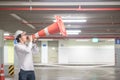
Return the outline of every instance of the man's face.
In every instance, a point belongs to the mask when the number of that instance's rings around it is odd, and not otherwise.
[[[26,33],[22,33],[21,35],[21,39],[24,43],[25,42],[27,41],[27,37]]]

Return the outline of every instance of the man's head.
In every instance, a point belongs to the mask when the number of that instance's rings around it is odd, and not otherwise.
[[[27,37],[26,32],[25,32],[21,30],[18,30],[16,31],[14,36],[18,43],[20,42],[25,43],[27,41]]]

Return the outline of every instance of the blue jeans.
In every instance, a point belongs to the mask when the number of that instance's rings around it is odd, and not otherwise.
[[[19,80],[35,80],[35,75],[34,71],[25,71],[21,69],[19,73]]]

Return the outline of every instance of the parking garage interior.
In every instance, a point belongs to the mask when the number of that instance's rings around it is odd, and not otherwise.
[[[39,49],[39,52],[33,54],[33,60],[35,71],[35,76],[36,80],[119,80],[120,70],[120,14],[120,0],[0,0],[0,65],[4,65],[4,79],[0,79],[1,80],[18,80],[18,74],[20,69],[19,62],[18,58],[14,49],[14,46],[17,44],[14,38],[15,33],[17,30],[21,30],[27,32],[27,35],[33,35],[40,31],[45,29],[51,26],[51,24],[57,23],[59,25],[51,28],[51,32],[48,31],[46,35],[41,36],[37,37],[37,45]],[[56,16],[60,16],[62,23],[58,23]],[[61,26],[65,28],[66,34],[62,32],[60,28]],[[0,67],[1,72],[0,77],[2,76],[2,67]],[[59,27],[58,31],[55,30]],[[53,33],[51,34],[48,35],[48,33]]]

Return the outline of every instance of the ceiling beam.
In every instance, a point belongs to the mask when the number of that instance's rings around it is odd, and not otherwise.
[[[16,11],[26,11],[30,10],[39,11],[120,11],[120,10],[119,6],[118,8],[22,8],[24,7],[14,8],[10,7],[8,8],[0,8],[0,10],[9,10],[13,11],[11,10]]]
[[[85,39],[98,38],[105,38],[105,39],[109,38],[112,39],[110,38],[115,39],[120,39],[120,36],[118,35],[103,35],[105,36],[101,35],[78,35],[74,36],[76,35],[73,35],[65,37],[61,36],[52,36],[44,37],[40,37],[40,39]],[[4,36],[4,39],[9,40],[13,40],[15,38],[12,36]]]
[[[28,21],[27,21],[16,14],[13,13],[9,15],[13,16],[12,17],[22,22],[28,23]],[[28,26],[33,29],[36,29],[35,26],[34,26],[31,24],[25,24]]]
[[[120,5],[120,1],[113,1],[109,2],[105,1],[106,2],[27,2],[13,1],[0,1],[0,6],[79,6],[86,5],[91,6],[95,5],[99,6],[108,5]]]

